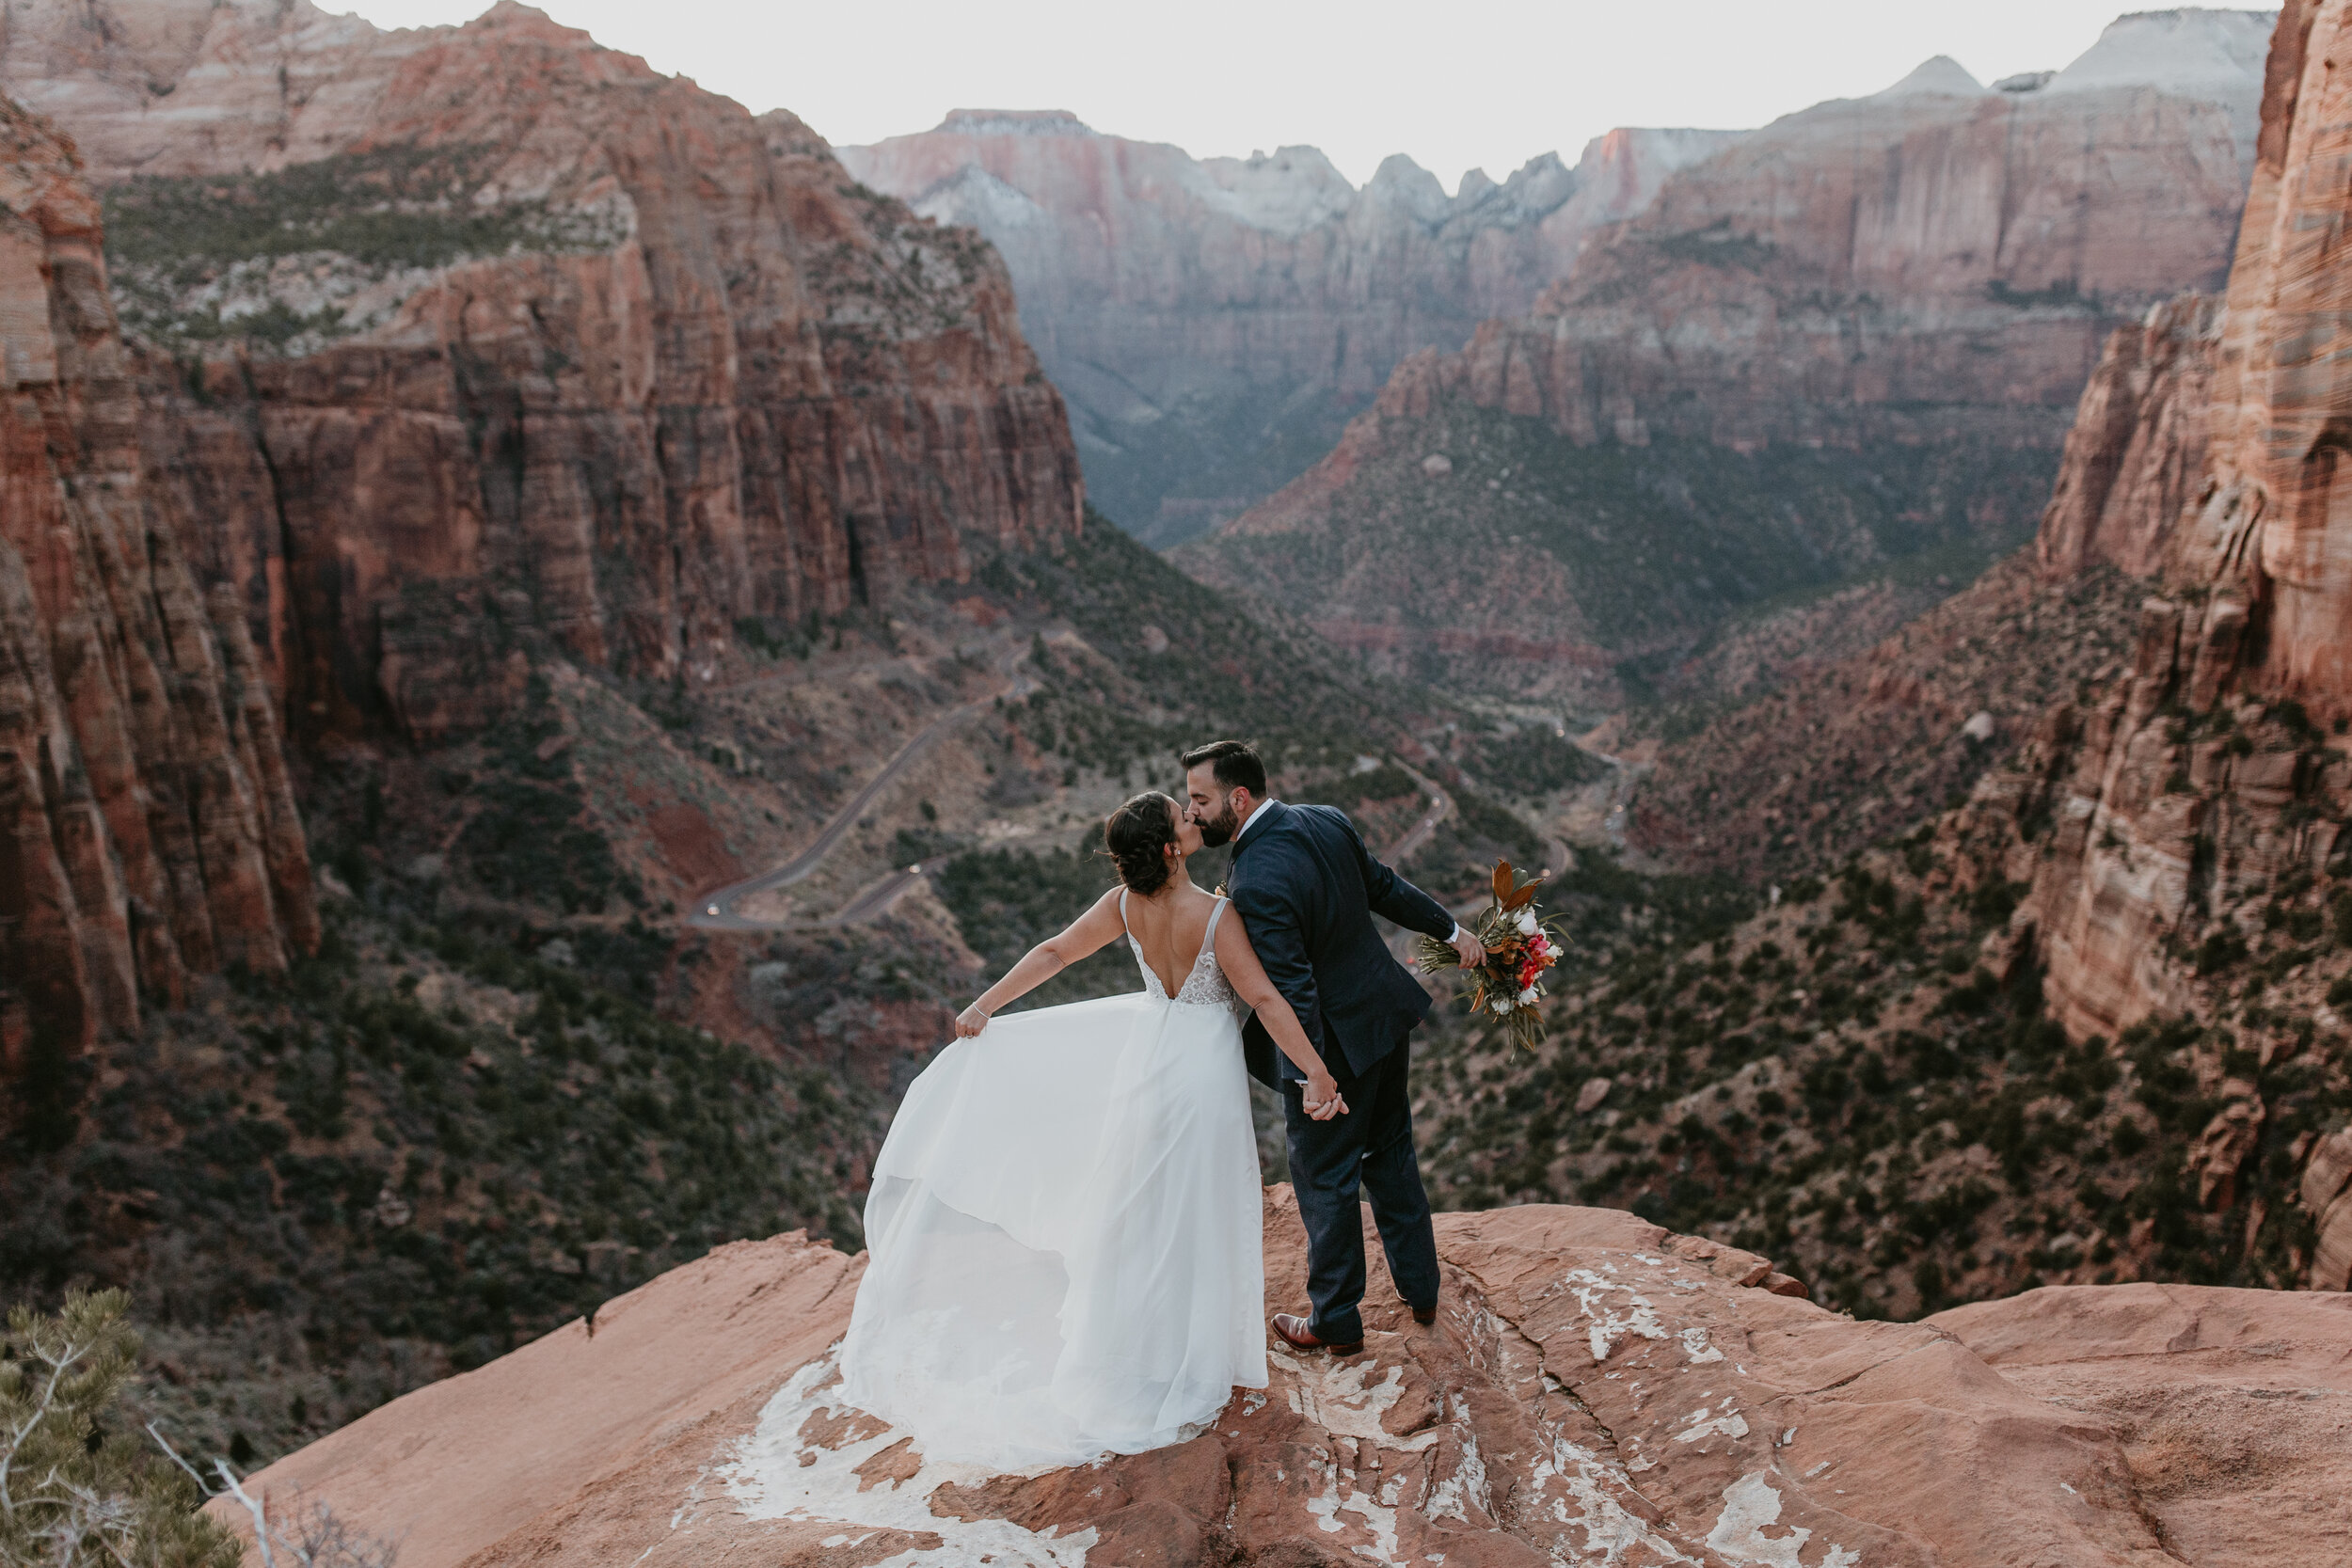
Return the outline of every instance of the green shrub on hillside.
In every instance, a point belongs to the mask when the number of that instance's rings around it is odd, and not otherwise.
[[[945,867],[936,884],[964,940],[983,959],[982,986],[1001,977],[1032,945],[1064,928],[1117,880],[1109,860],[1101,854],[1082,849],[1026,853],[1010,850],[976,851],[957,857]],[[1139,975],[1131,952],[1116,942],[1050,980],[1008,1010],[1021,1010],[1140,990]]]
[[[1486,736],[1472,743],[1464,765],[1488,788],[1512,797],[1537,797],[1595,781],[1610,772],[1609,765],[1553,729],[1538,724],[1522,727],[1512,736]]]
[[[0,1562],[49,1568],[237,1568],[243,1549],[233,1534],[201,1513],[199,1490],[119,1409],[119,1397],[132,1377],[140,1342],[126,1322],[128,1295],[113,1291],[68,1294],[58,1314],[45,1316],[24,1303],[10,1307],[0,1363]]]
[[[1013,715],[1016,722],[1046,750],[1111,774],[1140,768],[1142,782],[1172,786],[1178,752],[1203,740],[1239,736],[1257,744],[1271,768],[1340,768],[1399,733],[1398,715],[1432,699],[1378,683],[1321,641],[1189,578],[1091,511],[1081,533],[1048,549],[1000,554],[980,574],[981,584],[1007,600],[1070,623],[1101,660],[1068,655],[1040,640],[1030,660],[1041,685]],[[1166,647],[1145,641],[1146,626],[1160,632]]]
[[[468,794],[472,811],[453,847],[472,879],[494,895],[574,914],[601,912],[623,905],[643,908],[645,896],[638,879],[620,865],[608,840],[586,820],[586,797],[559,750],[565,737],[543,677],[532,676],[523,710],[484,738],[484,773],[472,780]]]
[[[860,1079],[775,1059],[654,1016],[633,994],[638,958],[606,955],[582,928],[564,935],[481,923],[354,925],[344,916],[323,951],[278,984],[248,981],[197,1040],[156,1034],[118,1046],[73,1145],[44,1155],[13,1147],[0,1160],[0,1276],[46,1299],[78,1277],[137,1285],[158,1333],[204,1339],[241,1323],[283,1324],[280,1383],[311,1388],[301,1414],[269,1402],[185,1404],[202,1386],[151,1395],[225,1452],[238,1433],[264,1460],[442,1370],[483,1363],[722,1242],[804,1227],[853,1249],[861,1238],[847,1162],[869,1149],[884,1113]],[[830,1001],[865,990],[852,956],[830,976],[812,952],[806,981]],[[350,945],[365,935],[379,957]]]

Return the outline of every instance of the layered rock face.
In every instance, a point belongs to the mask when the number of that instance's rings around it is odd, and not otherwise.
[[[508,708],[535,650],[650,679],[705,678],[747,618],[792,623],[968,573],[976,552],[1074,531],[1083,492],[1060,400],[1020,338],[1004,270],[984,244],[855,188],[821,141],[787,115],[765,119],[510,4],[462,28],[390,34],[296,5],[154,0],[99,8],[37,5],[13,15],[0,81],[61,116],[113,186],[118,283],[140,334],[178,356],[148,360],[142,442],[153,501],[188,542],[199,572],[233,582],[264,663],[301,732],[393,727],[421,742],[482,726]]]
[[[2343,662],[2347,544],[2333,494],[2339,430],[2352,415],[2352,382],[2331,364],[2337,316],[2352,279],[2325,243],[2346,179],[2337,145],[2343,92],[2328,63],[2347,24],[2344,7],[2303,3],[2282,12],[2268,66],[2258,161],[2219,333],[2168,334],[2159,315],[2137,343],[2120,338],[2077,428],[2040,546],[2045,569],[2062,573],[2091,554],[2161,569],[2168,593],[2145,605],[2132,673],[2089,711],[2055,710],[2033,759],[2060,825],[2047,853],[2029,867],[2052,994],[2074,1032],[2110,1031],[2190,999],[2179,946],[2228,914],[2249,889],[2298,865],[2317,870],[2331,855],[2345,803],[2344,764],[2301,726],[2352,712],[2352,673]],[[2252,728],[2262,744],[2237,740],[2280,698],[2302,705],[2283,729]],[[2204,307],[2186,301],[2169,318],[2181,325],[2204,318]],[[2158,367],[2131,396],[2132,366]],[[2182,474],[2200,475],[2186,499]]]
[[[1418,1328],[1398,1307],[1375,1313],[1364,1352],[1343,1359],[1272,1352],[1272,1386],[1243,1392],[1192,1442],[1073,1470],[999,1476],[930,1462],[911,1436],[840,1402],[834,1352],[863,1263],[793,1236],[723,1247],[486,1368],[411,1394],[262,1472],[249,1488],[326,1503],[345,1524],[401,1542],[404,1563],[707,1562],[745,1552],[780,1564],[981,1561],[1028,1565],[1385,1562],[1857,1565],[1979,1562],[2315,1564],[2338,1560],[2347,1539],[2343,1300],[2149,1285],[2045,1289],[1912,1324],[1861,1323],[1775,1291],[1765,1260],[1610,1211],[1537,1206],[1438,1218],[1446,1292],[1438,1324]],[[1266,1212],[1270,1301],[1303,1291],[1303,1243],[1287,1189],[1275,1188]]]
[[[1459,345],[1483,318],[1524,313],[1544,285],[1565,274],[1586,236],[1644,208],[1667,174],[1735,139],[1730,133],[1627,128],[1594,140],[1573,169],[1548,152],[1498,184],[1473,169],[1450,198],[1434,177],[1400,154],[1358,191],[1312,147],[1286,147],[1270,155],[1196,160],[1175,147],[1101,135],[1064,112],[958,111],[931,132],[839,150],[856,178],[944,222],[976,227],[1004,254],[1020,299],[1023,324],[1048,372],[1070,399],[1098,504],[1145,536],[1170,543],[1232,515],[1304,467],[1412,351]]]
[[[304,837],[289,787],[274,705],[235,594],[201,593],[172,531],[160,523],[142,486],[137,398],[106,291],[98,207],[70,143],[41,119],[0,99],[0,1080],[15,1080],[38,1051],[72,1053],[103,1030],[136,1031],[143,1004],[181,1003],[189,975],[234,965],[269,973],[318,941]]]
[[[2246,55],[2267,20],[2253,13],[2159,13],[2125,18],[2068,71],[1984,89],[1947,60],[1872,98],[1826,103],[1784,119],[1668,177],[1644,211],[1593,242],[1527,317],[1486,322],[1463,351],[1407,362],[1325,462],[1191,552],[1187,564],[1212,581],[1261,583],[1344,639],[1365,624],[1438,643],[1506,632],[1539,648],[1577,633],[1577,617],[1457,590],[1454,553],[1380,520],[1391,486],[1359,480],[1413,463],[1450,472],[1480,414],[1502,416],[1579,451],[1708,447],[1762,458],[1748,483],[1787,539],[1772,547],[1821,580],[1924,546],[2002,547],[2026,537],[2081,391],[2111,330],[2185,288],[2217,288],[2228,265],[2250,155],[2258,78]],[[1541,547],[1534,577],[1581,615],[1650,587],[1581,562],[1566,545],[1591,517],[1569,504],[1565,535],[1531,513],[1514,531]],[[1741,529],[1677,555],[1681,591],[1698,605],[1780,590],[1740,556],[1757,538]],[[1842,499],[1795,494],[1777,468],[1800,453],[1851,454]],[[1440,672],[1450,678],[1530,689],[1549,677],[1481,656]],[[1425,558],[1403,592],[1375,564],[1403,555]],[[1601,640],[1604,662],[1652,647]],[[1698,615],[1661,633],[1690,638]]]
[[[2043,575],[2063,578],[2104,562],[2137,578],[2153,576],[2165,565],[2174,523],[2204,473],[2210,386],[2220,345],[2220,300],[2213,295],[2192,294],[2153,308],[2140,326],[2121,328],[2111,337],[2083,394],[2036,542],[2035,554]]]
[[[2352,1275],[2352,1205],[2341,1200],[2352,1162],[2310,1100],[2341,1077],[2343,982],[2328,980],[2327,932],[2352,941],[2344,823],[2352,811],[2352,762],[2340,730],[2352,712],[2352,675],[2344,656],[2352,552],[2335,478],[2352,392],[2336,347],[2351,277],[2329,245],[2346,196],[2345,91],[2332,62],[2352,41],[2352,5],[2299,0],[2281,14],[2268,62],[2257,169],[2218,325],[2208,302],[2187,298],[2116,336],[2084,403],[2037,551],[2039,567],[2055,581],[2099,562],[2153,574],[2130,657],[2044,715],[2012,768],[1987,777],[1938,832],[1978,863],[1981,879],[2026,891],[2007,933],[2011,971],[2043,965],[2042,994],[2071,1037],[2177,1043],[2153,1064],[2196,1085],[2201,1127],[2181,1156],[2200,1204],[2226,1211],[2249,1180],[2300,1174],[2293,1255],[2312,1285],[2341,1291]]]

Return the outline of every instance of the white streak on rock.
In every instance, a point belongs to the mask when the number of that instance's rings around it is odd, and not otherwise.
[[[1757,1565],[1761,1568],[1805,1568],[1799,1556],[1813,1532],[1809,1528],[1790,1526],[1784,1536],[1767,1538],[1762,1531],[1779,1522],[1783,1498],[1762,1470],[1744,1475],[1724,1490],[1723,1509],[1705,1544],[1734,1563]],[[1832,1543],[1814,1568],[1858,1568],[1859,1554]]]
[[[1334,1435],[1348,1437],[1391,1450],[1417,1451],[1436,1441],[1441,1430],[1434,1426],[1406,1438],[1387,1432],[1380,1421],[1404,1395],[1404,1372],[1402,1367],[1387,1367],[1384,1380],[1371,1381],[1381,1369],[1368,1361],[1338,1361],[1323,1356],[1309,1364],[1282,1350],[1274,1350],[1268,1357],[1272,1365],[1290,1372],[1295,1381],[1287,1395],[1292,1410]]]
[[[1429,1518],[1450,1517],[1469,1524],[1469,1510],[1474,1508],[1491,1517],[1492,1504],[1487,1475],[1474,1434],[1465,1433],[1460,1460],[1454,1473],[1431,1488],[1422,1512]]]
[[[1647,1551],[1642,1561],[1678,1564],[1693,1561],[1621,1504],[1620,1498],[1635,1492],[1627,1475],[1590,1451],[1564,1438],[1555,1438],[1549,1460],[1538,1459],[1530,1475],[1537,1489],[1552,1494],[1550,1514],[1556,1522],[1584,1531],[1580,1561],[1615,1566],[1638,1549]]]
[[[1588,1269],[1573,1270],[1564,1280],[1575,1296],[1583,1314],[1589,1321],[1588,1342],[1595,1363],[1605,1362],[1617,1344],[1629,1334],[1659,1341],[1668,1337],[1649,1299],[1621,1282]],[[1610,1292],[1623,1292],[1626,1309],[1621,1312],[1604,1306],[1604,1296]],[[1613,1265],[1603,1264],[1602,1269],[1609,1275],[1616,1272]]]
[[[1370,1544],[1355,1544],[1349,1547],[1351,1554],[1370,1558],[1385,1564],[1400,1564],[1395,1509],[1356,1488],[1343,1478],[1336,1463],[1326,1456],[1318,1465],[1324,1483],[1323,1491],[1307,1498],[1305,1507],[1324,1532],[1336,1533],[1351,1528],[1338,1517],[1343,1513],[1353,1513],[1364,1520],[1364,1528],[1372,1537]]]
[[[1717,1433],[1735,1438],[1744,1437],[1750,1430],[1742,1416],[1735,1412],[1709,1419],[1701,1420],[1708,1415],[1704,1409],[1690,1418],[1692,1424],[1675,1435],[1675,1442],[1686,1444]]]
[[[886,1560],[886,1568],[961,1568],[988,1557],[1001,1568],[1083,1568],[1099,1533],[1090,1527],[1064,1537],[1027,1529],[999,1518],[968,1521],[932,1513],[929,1498],[944,1483],[978,1485],[995,1472],[922,1459],[917,1474],[900,1483],[860,1492],[857,1467],[907,1435],[893,1429],[829,1449],[802,1443],[800,1432],[813,1414],[849,1408],[837,1402],[836,1347],[798,1370],[768,1402],[754,1431],[738,1443],[731,1462],[717,1472],[747,1518],[809,1520],[936,1535],[941,1546],[902,1552]],[[1052,1465],[1016,1473],[1041,1474]]]

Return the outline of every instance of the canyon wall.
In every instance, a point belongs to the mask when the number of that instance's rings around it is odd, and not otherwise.
[[[0,99],[0,1083],[87,1046],[100,1031],[136,1032],[144,1005],[183,1003],[189,975],[234,966],[271,973],[319,940],[306,850],[279,743],[276,711],[234,592],[201,592],[171,529],[161,525],[143,490],[136,391],[107,294],[97,204],[69,142],[43,120]]]
[[[2319,873],[2334,851],[2352,772],[2328,722],[2352,714],[2352,673],[2344,657],[2352,533],[2334,474],[2352,415],[2352,380],[2334,362],[2352,275],[2331,252],[2347,189],[2341,123],[2347,98],[2328,61],[2348,40],[2346,7],[2304,0],[2283,12],[2269,61],[2257,166],[2218,330],[2203,304],[2189,300],[2113,344],[2076,428],[2039,547],[2044,571],[2061,576],[2094,557],[2161,574],[2142,613],[2133,668],[2092,703],[2053,711],[2021,777],[1993,784],[1996,819],[2040,815],[2056,821],[2047,844],[2013,841],[2010,874],[2034,884],[2026,919],[2038,927],[2053,1002],[2073,1033],[2111,1032],[2195,1001],[2189,948],[2210,932],[2234,932],[2250,894],[2296,870]]]
[[[1668,176],[1645,210],[1595,239],[1526,316],[1484,322],[1464,350],[1409,359],[1324,462],[1184,556],[1188,568],[1215,583],[1257,585],[1379,660],[1399,644],[1474,649],[1418,673],[1605,705],[1619,696],[1610,678],[1564,679],[1562,648],[1595,671],[1684,645],[1728,608],[1928,547],[2004,548],[2029,536],[2081,392],[2111,331],[2185,288],[2218,288],[2227,269],[2253,147],[2265,14],[2186,11],[2124,17],[2067,71],[1982,87],[1949,60],[1932,61],[1883,93],[1795,113]],[[1625,528],[1542,468],[1635,470],[1670,510],[1723,461],[1699,450],[1755,458],[1745,478],[1724,469],[1709,505],[1729,522],[1629,563],[1596,558],[1585,538]],[[1464,592],[1458,560],[1486,550],[1515,555],[1516,594]],[[1661,606],[1633,635],[1588,635],[1629,594]],[[1492,490],[1518,489],[1522,504],[1500,510],[1448,477],[1468,460]],[[1432,551],[1433,529],[1462,530],[1478,548]],[[1416,483],[1434,494],[1419,510],[1394,499]],[[1410,582],[1379,564],[1414,560]]]
[[[1074,531],[1084,493],[1060,399],[1020,337],[1005,270],[985,244],[855,186],[818,138],[787,114],[763,119],[511,3],[463,27],[388,32],[296,4],[144,0],[93,8],[39,3],[12,10],[0,82],[79,136],[110,202],[116,282],[126,320],[147,345],[141,436],[151,501],[180,533],[200,576],[231,583],[297,735],[390,728],[421,742],[483,726],[508,707],[535,649],[647,680],[704,679],[747,620],[790,624],[969,573],[977,552]]]
[[[2165,565],[2175,522],[2205,471],[2208,401],[2220,341],[2221,300],[2216,295],[2189,294],[2153,308],[2141,325],[2121,328],[2110,338],[2081,398],[2034,548],[2040,570],[2050,578],[2071,578],[2102,562],[2140,578],[2155,575]]]
[[[1523,314],[1545,285],[1563,275],[1588,235],[1644,208],[1667,174],[1734,140],[1735,133],[1624,128],[1592,141],[1574,168],[1546,152],[1499,184],[1473,169],[1449,198],[1435,177],[1399,154],[1358,190],[1311,146],[1238,158],[1194,159],[1179,148],[1099,134],[1065,112],[957,111],[932,131],[839,150],[853,176],[944,222],[975,227],[1004,254],[1020,299],[1023,325],[1047,371],[1069,400],[1097,501],[1132,530],[1161,543],[1184,538],[1232,515],[1301,470],[1412,351],[1460,344],[1485,317]]]
[[[2345,984],[2324,960],[2352,936],[2352,863],[2343,824],[2352,813],[2352,681],[2343,627],[2352,623],[2352,515],[2339,470],[2352,408],[2342,342],[2352,274],[2336,252],[2352,182],[2346,142],[2352,98],[2333,62],[2352,44],[2352,2],[2296,0],[2281,14],[2268,60],[2256,166],[2222,310],[2186,298],[2117,335],[2084,402],[2034,562],[2054,583],[2105,563],[2149,574],[2133,649],[2069,701],[2048,709],[2012,766],[1985,777],[1937,836],[1975,860],[1979,880],[2024,895],[1993,954],[2014,977],[2040,970],[2042,997],[2072,1038],[2120,1037],[2145,1082],[2169,1071],[2199,1098],[2178,1159],[2188,1201],[2224,1212],[2257,1176],[2294,1190],[2253,1201],[2247,1234],[2283,1210],[2294,1264],[2314,1289],[2343,1291],[2352,1276],[2352,1140],[2339,1131]]]

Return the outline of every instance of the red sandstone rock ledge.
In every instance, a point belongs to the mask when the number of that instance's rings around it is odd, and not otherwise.
[[[1361,1354],[1341,1361],[1275,1355],[1271,1388],[1237,1398],[1209,1433],[1183,1446],[1074,1469],[993,1477],[926,1462],[902,1434],[834,1402],[834,1353],[864,1263],[796,1235],[722,1247],[485,1368],[409,1395],[262,1472],[257,1483],[280,1500],[302,1489],[365,1528],[403,1538],[402,1568],[535,1564],[1036,1565],[1616,1563],[1845,1568],[1979,1565],[2341,1564],[2352,1549],[2352,1297],[2145,1285],[2042,1290],[1910,1324],[1858,1323],[1760,1287],[1765,1261],[1608,1210],[1536,1206],[1438,1218],[1448,1295],[1434,1328],[1384,1307]],[[1269,1293],[1302,1296],[1303,1243],[1287,1187],[1267,1201]]]

